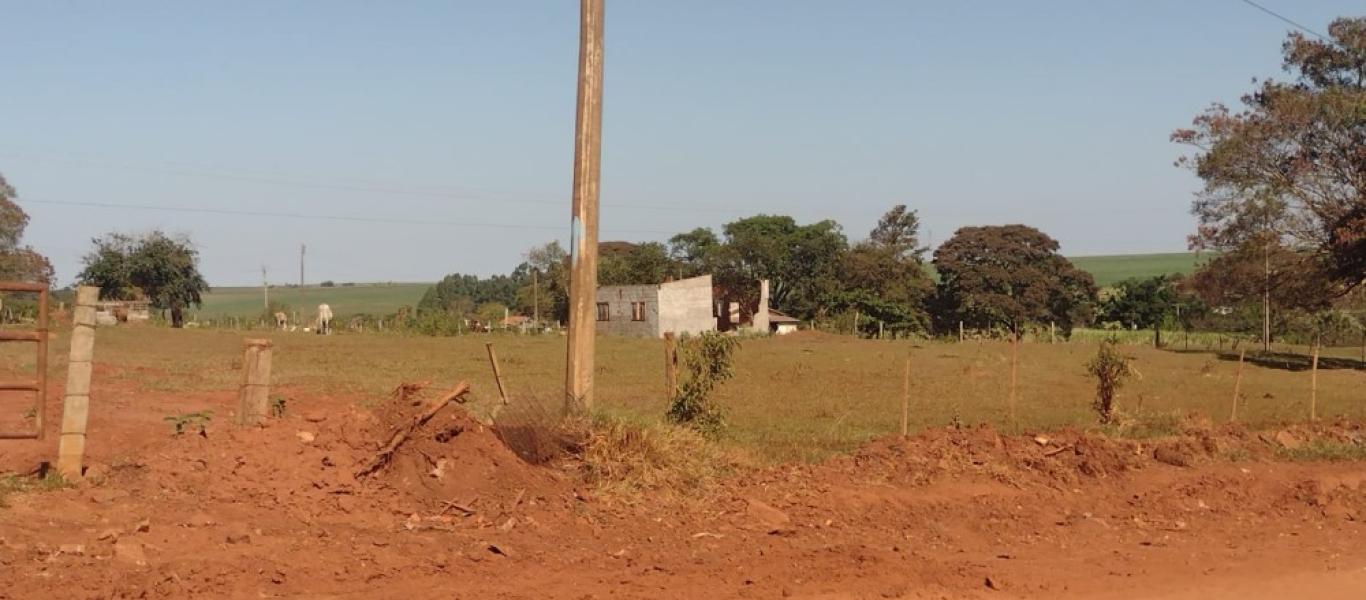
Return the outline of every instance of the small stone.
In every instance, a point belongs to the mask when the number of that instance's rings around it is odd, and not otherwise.
[[[1050,441],[1050,439],[1044,436],[1040,435],[1033,438],[1033,441],[1037,444],[1041,446],[1046,446]]]
[[[312,411],[305,414],[304,419],[309,422],[317,423],[325,421],[328,417],[326,413],[321,411]]]
[[[85,550],[85,549],[83,544],[62,544],[59,548],[59,553],[69,555],[83,555]]]
[[[122,490],[102,488],[98,488],[91,491],[89,497],[91,501],[96,504],[108,504],[128,496],[128,492]]]
[[[214,518],[206,513],[199,512],[192,515],[189,519],[186,524],[191,527],[207,527],[215,524]]]
[[[251,532],[245,527],[239,526],[231,529],[225,536],[225,541],[229,544],[248,544],[252,542]]]
[[[100,533],[96,540],[105,541],[116,541],[121,533],[116,529],[107,529]]]
[[[134,532],[139,533],[145,533],[150,531],[151,524],[149,519],[143,519],[134,525]]]
[[[1274,440],[1283,447],[1288,450],[1294,450],[1302,446],[1304,444],[1298,438],[1288,431],[1283,430],[1276,433],[1274,437]]]
[[[313,443],[316,438],[316,434],[308,431],[298,431],[296,434],[299,439],[302,443],[309,444]]]
[[[136,542],[125,540],[121,540],[114,545],[114,557],[119,560],[139,566],[145,566],[147,563],[146,555],[142,544]]]
[[[755,499],[747,499],[746,515],[749,520],[748,526],[752,529],[758,529],[771,534],[789,533],[793,530],[790,517],[785,513],[767,504]]]

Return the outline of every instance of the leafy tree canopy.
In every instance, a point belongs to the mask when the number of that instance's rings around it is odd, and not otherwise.
[[[934,264],[941,278],[937,295],[941,318],[980,328],[1003,327],[1018,333],[1024,325],[1055,323],[1067,333],[1076,324],[1088,321],[1096,299],[1096,289],[1091,275],[1078,269],[1058,253],[1059,245],[1055,240],[1036,229],[1022,225],[963,227],[934,252]]]
[[[47,258],[30,247],[21,244],[24,232],[29,221],[29,216],[12,200],[17,196],[14,189],[0,174],[0,280],[37,281],[51,281],[55,272]]]
[[[155,308],[172,310],[172,326],[179,327],[182,323],[181,313],[185,307],[202,305],[202,293],[209,291],[209,287],[198,269],[198,252],[188,238],[183,236],[172,237],[158,230],[142,234],[111,233],[93,240],[94,248],[83,259],[84,268],[77,278],[82,284],[98,286],[103,299],[147,299]]]
[[[1179,159],[1178,164],[1192,168],[1205,184],[1192,209],[1200,223],[1191,245],[1231,251],[1250,242],[1271,243],[1310,250],[1318,261],[1308,266],[1323,270],[1335,285],[1337,294],[1349,291],[1366,279],[1366,152],[1366,42],[1366,17],[1336,19],[1328,28],[1330,40],[1310,39],[1299,33],[1291,33],[1283,45],[1284,68],[1292,77],[1287,81],[1268,79],[1242,98],[1241,112],[1217,103],[1195,118],[1192,128],[1176,130],[1171,139],[1194,148],[1195,154]]]

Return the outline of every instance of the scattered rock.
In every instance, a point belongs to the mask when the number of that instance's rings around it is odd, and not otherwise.
[[[244,526],[237,526],[228,531],[225,537],[225,541],[229,544],[249,544],[252,540],[251,532]]]
[[[1283,430],[1275,433],[1273,440],[1287,450],[1294,450],[1302,446],[1304,443],[1288,431]]]
[[[85,548],[83,544],[62,544],[59,548],[59,553],[66,555],[84,555],[85,551]]]
[[[89,497],[92,503],[104,505],[112,503],[118,500],[129,496],[128,492],[122,490],[105,488],[96,488],[90,492]]]
[[[1033,438],[1033,441],[1037,444],[1041,446],[1047,446],[1050,441],[1050,439],[1044,436],[1040,435]]]
[[[1153,455],[1154,459],[1159,462],[1173,466],[1184,467],[1189,467],[1193,465],[1195,461],[1195,457],[1189,449],[1175,445],[1164,445],[1156,448]]]
[[[318,423],[325,421],[328,416],[325,412],[319,411],[312,411],[304,414],[304,419],[309,422]]]
[[[302,443],[309,444],[313,443],[316,438],[316,434],[308,431],[298,431],[296,434],[299,439]]]
[[[996,591],[1000,591],[1001,589],[1000,584],[991,577],[988,576],[984,578],[984,585],[989,589]]]
[[[790,517],[785,513],[767,504],[755,499],[747,499],[746,516],[748,520],[747,524],[748,528],[760,530],[770,534],[778,534],[789,533],[793,531]]]
[[[114,557],[118,560],[139,566],[146,566],[147,560],[143,544],[127,540],[120,540],[114,546]]]
[[[134,525],[133,529],[135,533],[145,533],[150,531],[151,524],[149,519],[143,519]]]
[[[98,535],[97,540],[104,541],[116,541],[119,537],[120,531],[116,529],[106,529]]]
[[[216,524],[214,518],[206,513],[200,512],[192,515],[186,523],[187,526],[192,527],[207,527]]]

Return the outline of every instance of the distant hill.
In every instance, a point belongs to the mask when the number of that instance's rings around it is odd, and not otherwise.
[[[1209,254],[1199,255],[1189,252],[1171,253],[1112,255],[1068,257],[1070,261],[1078,267],[1092,274],[1098,286],[1105,287],[1126,279],[1138,277],[1150,277],[1166,274],[1188,274],[1193,272],[1197,265],[1209,258]]]

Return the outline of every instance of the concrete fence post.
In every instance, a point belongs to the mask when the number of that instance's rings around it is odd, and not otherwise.
[[[272,356],[272,342],[268,339],[249,339],[244,340],[243,380],[239,393],[239,424],[245,426],[260,424],[269,412],[269,392]]]
[[[83,473],[83,463],[89,408],[93,353],[95,339],[96,305],[99,295],[99,287],[81,286],[77,291],[70,348],[57,467],[60,474],[70,480],[79,479]]]

